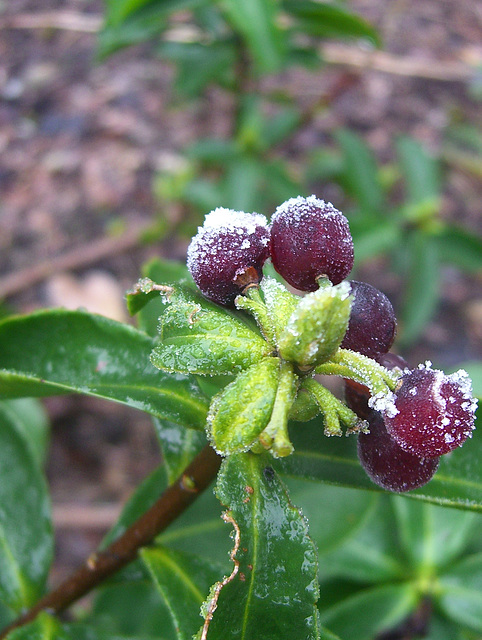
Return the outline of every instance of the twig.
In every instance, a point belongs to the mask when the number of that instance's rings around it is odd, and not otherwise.
[[[467,81],[475,75],[475,67],[460,61],[445,61],[435,60],[430,62],[411,57],[401,57],[385,52],[377,50],[367,51],[355,46],[349,46],[332,43],[323,43],[321,47],[321,53],[324,60],[328,63],[341,65],[356,68],[376,70],[396,75],[415,77],[444,81]],[[57,29],[91,33],[97,33],[101,28],[103,21],[103,17],[99,15],[87,14],[67,11],[63,12],[53,12],[21,14],[3,17],[0,21],[0,29]]]
[[[103,20],[102,16],[96,15],[65,11],[66,12],[51,12],[20,14],[3,17],[0,21],[0,29],[55,29],[66,30],[90,33],[96,33],[100,30]]]
[[[379,71],[402,76],[423,78],[444,81],[467,81],[475,75],[475,69],[465,63],[457,61],[427,61],[412,57],[400,57],[380,50],[364,50],[357,47],[349,47],[332,43],[322,45],[321,51],[322,59],[328,63]]]
[[[39,264],[8,275],[0,279],[0,300],[4,299],[42,281],[54,273],[84,267],[107,257],[122,253],[138,245],[141,241],[144,234],[152,228],[152,224],[140,225],[130,229],[119,236],[108,236],[78,247],[65,254]]]
[[[41,599],[33,607],[7,627],[0,634],[0,640],[4,639],[12,629],[20,627],[35,619],[40,612],[46,610],[50,613],[58,613],[90,591],[100,583],[136,558],[139,549],[148,544],[186,509],[214,479],[221,463],[221,459],[210,446],[206,446],[195,458],[176,482],[169,486],[152,507],[146,512],[115,541],[105,550],[92,554],[80,568],[60,585]]]

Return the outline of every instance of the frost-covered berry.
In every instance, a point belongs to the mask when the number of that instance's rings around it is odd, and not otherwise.
[[[314,291],[318,289],[317,279],[321,276],[326,276],[334,284],[338,284],[348,275],[353,265],[353,243],[347,220],[344,215],[330,204],[313,196],[306,198],[299,197],[290,199],[278,207],[271,220],[271,230],[270,251],[273,264],[278,273],[292,286],[303,291]]]
[[[358,437],[358,457],[365,471],[372,481],[383,489],[395,492],[406,492],[424,485],[432,478],[438,467],[439,459],[434,457],[428,458],[420,458],[401,448],[388,434],[383,419],[380,413],[372,411],[368,417],[369,433],[360,433]]]
[[[386,295],[373,286],[364,282],[350,281],[352,304],[348,328],[340,347],[352,350],[371,357],[388,352],[394,340],[396,331],[396,319],[392,304]]]
[[[446,375],[441,371],[432,369],[429,362],[413,370],[407,371],[402,375],[395,393],[383,396],[377,395],[370,399],[369,405],[382,413],[388,433],[403,449],[420,457],[436,457],[447,453],[464,443],[471,435],[474,428],[475,411],[477,402],[472,396],[471,382],[465,371],[461,370],[451,375]]]
[[[263,265],[269,255],[269,231],[266,218],[259,214],[239,212],[224,208],[217,208],[207,215],[203,226],[198,228],[198,232],[189,245],[187,255],[187,266],[196,284],[205,296],[216,303],[227,306],[232,305],[236,296],[249,284],[256,283],[261,279]]]

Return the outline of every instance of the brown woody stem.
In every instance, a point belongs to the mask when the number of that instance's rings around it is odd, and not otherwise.
[[[50,613],[58,613],[90,591],[107,578],[135,559],[140,548],[148,544],[186,509],[214,479],[220,467],[221,459],[210,446],[206,446],[188,466],[180,477],[171,485],[166,490],[151,508],[147,511],[116,540],[104,550],[91,555],[80,568],[55,589],[48,593],[30,609],[18,618],[0,633],[0,640],[5,639],[9,632],[34,620],[40,612],[46,610]]]

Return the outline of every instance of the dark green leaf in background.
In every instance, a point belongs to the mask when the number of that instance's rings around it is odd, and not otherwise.
[[[23,398],[14,400],[5,400],[0,402],[0,410],[3,416],[7,416],[11,425],[16,429],[17,433],[23,437],[33,456],[38,463],[40,468],[44,466],[49,440],[49,426],[47,414],[40,401],[32,398]]]
[[[408,198],[411,203],[421,203],[427,201],[434,201],[438,200],[440,193],[440,169],[439,164],[436,159],[429,154],[423,147],[420,142],[413,138],[406,136],[398,139],[396,146],[403,175],[404,175]]]
[[[297,28],[313,36],[325,38],[367,38],[377,45],[380,45],[380,38],[375,28],[366,21],[358,16],[337,5],[309,0],[283,0],[282,5],[284,9],[297,19]]]
[[[286,47],[285,34],[279,25],[277,20],[278,4],[276,0],[244,0],[240,2],[236,0],[220,0],[219,5],[231,23],[235,31],[242,35],[258,69],[262,73],[268,73],[278,71],[282,64]]]
[[[20,628],[14,630],[6,636],[8,640],[76,640],[65,630],[64,630],[58,620],[45,612],[41,612],[34,621]]]
[[[482,553],[472,556],[468,556],[452,567],[440,578],[439,583],[440,594],[437,600],[438,604],[447,616],[456,623],[463,624],[482,634]]]
[[[237,573],[220,588],[216,609],[208,627],[207,640],[213,640],[238,637],[247,640],[293,640],[293,638],[318,639],[321,635],[315,603],[318,597],[317,558],[315,547],[308,535],[307,523],[290,501],[285,488],[269,464],[271,457],[251,454],[239,454],[228,457],[223,464],[218,480],[217,493],[220,500],[228,509],[228,519],[233,519],[235,530],[239,532],[239,539],[235,541],[235,562],[239,564]]]
[[[18,612],[33,604],[43,591],[53,552],[53,541],[51,523],[50,502],[45,480],[31,448],[25,440],[25,434],[19,431],[17,417],[11,405],[0,404],[0,599],[5,605]]]
[[[409,262],[407,266],[406,283],[402,310],[400,315],[399,336],[399,343],[406,346],[419,337],[434,313],[439,299],[440,283],[440,257],[436,237],[421,232],[410,234],[407,257]]]
[[[18,612],[34,603],[42,593],[52,557],[53,545],[49,496],[46,483],[40,468],[38,457],[34,457],[33,448],[27,444],[24,433],[19,430],[17,416],[9,404],[0,403],[0,600],[9,607]]]
[[[340,129],[335,133],[335,137],[342,150],[343,164],[343,170],[342,179],[343,185],[351,196],[355,198],[362,212],[373,215],[383,213],[385,202],[385,196],[380,182],[378,169],[374,155],[370,149],[360,136],[346,129]]]
[[[450,225],[446,227],[437,234],[436,240],[442,261],[450,263],[460,268],[472,273],[482,272],[482,238],[474,231],[463,229],[463,228]]]
[[[213,582],[223,579],[223,570],[208,559],[165,548],[161,546],[141,550],[141,558],[148,569],[159,591],[171,614],[177,640],[191,640],[201,624],[200,608]]]
[[[167,375],[157,370],[148,360],[154,343],[147,335],[127,325],[99,316],[79,311],[48,310],[21,317],[11,317],[0,323],[0,399],[30,396],[46,396],[77,392],[117,401],[188,427],[203,429],[207,410],[207,402],[193,379],[180,375]]]
[[[371,587],[358,591],[353,595],[325,609],[323,607],[323,599],[320,600],[320,615],[322,623],[341,637],[347,640],[372,640],[380,632],[392,628],[409,614],[414,608],[417,603],[417,597],[415,589],[410,584],[388,584],[380,586]],[[322,594],[325,586],[322,582],[321,587]]]

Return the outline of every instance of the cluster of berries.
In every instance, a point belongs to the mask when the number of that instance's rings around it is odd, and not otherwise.
[[[384,294],[367,283],[350,281],[352,303],[349,324],[341,346],[373,359],[383,366],[400,374],[395,392],[383,393],[371,397],[368,388],[352,380],[346,380],[346,401],[349,407],[369,423],[369,431],[359,434],[358,453],[362,465],[371,479],[382,488],[398,492],[411,490],[428,482],[436,471],[440,457],[461,445],[471,435],[474,425],[475,402],[472,398],[470,381],[464,371],[449,375],[432,369],[428,363],[410,371],[402,358],[389,353],[396,332],[396,320],[392,305]],[[249,287],[257,286],[261,279],[263,263],[270,257],[276,271],[297,290],[311,292],[328,283],[337,285],[347,277],[353,266],[353,243],[347,219],[330,204],[312,196],[308,198],[293,198],[278,207],[269,225],[264,216],[219,208],[210,213],[189,246],[187,264],[195,282],[206,297],[220,305],[233,306],[235,298]]]

